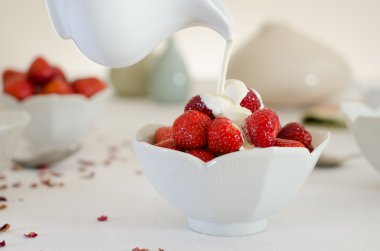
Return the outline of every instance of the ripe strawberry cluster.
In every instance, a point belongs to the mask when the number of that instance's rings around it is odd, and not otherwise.
[[[3,88],[4,92],[11,95],[21,101],[33,95],[42,94],[80,94],[89,97],[106,88],[106,84],[94,77],[77,79],[71,83],[67,79],[64,73],[59,67],[50,65],[44,58],[38,56],[32,63],[26,72],[17,71],[12,69],[8,69],[4,71],[2,76],[3,82]]]
[[[303,125],[293,122],[282,127],[277,114],[272,110],[268,108],[262,108],[261,101],[257,96],[254,91],[249,90],[245,98],[241,101],[240,106],[246,108],[253,113],[246,117],[241,124],[236,126],[228,117],[215,117],[211,110],[208,108],[199,95],[192,98],[185,107],[185,112],[175,120],[172,126],[162,127],[158,128],[155,132],[155,145],[161,147],[186,152],[206,162],[211,160],[218,156],[241,150],[245,140],[252,147],[258,147],[263,148],[275,146],[280,147],[306,147],[310,152],[313,151],[312,140],[312,136]]]

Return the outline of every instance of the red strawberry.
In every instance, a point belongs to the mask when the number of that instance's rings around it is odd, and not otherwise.
[[[286,125],[282,128],[278,134],[278,138],[294,140],[299,142],[301,143],[307,148],[311,151],[313,150],[312,145],[312,136],[302,124],[294,122],[291,122]]]
[[[64,80],[58,77],[50,81],[45,85],[43,87],[41,93],[44,94],[69,94],[73,93],[73,90],[71,86]]]
[[[158,143],[162,141],[173,137],[172,128],[171,126],[166,126],[168,127],[162,127],[158,128],[155,132],[154,139],[155,137],[155,143]]]
[[[28,73],[28,78],[33,82],[41,85],[46,83],[51,80],[54,76],[54,71],[52,66],[45,61],[46,60],[41,57],[39,57],[34,60],[29,69],[27,75]]]
[[[159,147],[166,148],[176,150],[177,150],[176,144],[173,138],[169,138],[169,139],[164,140],[154,145]]]
[[[23,100],[28,97],[33,95],[34,91],[34,89],[33,84],[29,81],[25,79],[20,79],[22,80],[16,80],[9,82],[7,82],[4,86],[4,92],[9,94],[13,96],[19,100]]]
[[[232,152],[238,151],[243,143],[243,139],[240,130],[233,125],[231,121],[228,118],[220,117],[212,121],[208,133],[208,144],[209,148],[213,153],[218,154],[224,154]]]
[[[195,149],[187,151],[187,153],[192,155],[200,159],[205,162],[211,161],[211,160],[215,158],[215,155],[211,152],[207,150],[201,149]]]
[[[74,91],[79,94],[81,94],[87,97],[91,97],[93,95],[106,88],[106,84],[104,83],[100,80],[96,78],[92,77],[93,78],[85,78],[79,79],[73,82]]]
[[[275,146],[282,147],[304,147],[302,148],[306,147],[301,143],[297,141],[293,140],[289,140],[285,139],[277,138],[275,144]]]
[[[256,95],[255,91],[254,91],[251,89],[249,89],[249,91],[242,101],[241,100],[240,106],[249,109],[252,113],[260,109],[262,105],[262,103],[261,98]]]
[[[55,66],[53,66],[53,74],[54,78],[60,78],[66,81],[67,81],[66,77],[64,73],[59,67]]]
[[[196,110],[201,112],[205,114],[211,118],[212,119],[214,119],[215,118],[211,110],[205,105],[200,96],[201,95],[197,95],[195,96],[189,100],[185,107],[184,111],[192,110]]]
[[[11,81],[17,80],[26,79],[26,74],[22,72],[9,69],[3,72],[2,79],[4,84],[5,84]]]
[[[208,116],[201,112],[193,110],[187,111],[177,118],[173,124],[173,136],[176,143],[179,148],[187,150],[206,147],[207,143],[207,132],[209,127],[211,123],[211,119]]]
[[[314,151],[314,147],[311,145],[307,147],[306,147],[309,151],[310,153]]]
[[[278,132],[280,128],[279,118],[276,113],[272,110],[268,108],[264,108],[257,111],[252,114],[243,121],[242,128],[247,139],[249,143],[257,147],[263,147],[261,148],[267,147],[274,146]]]

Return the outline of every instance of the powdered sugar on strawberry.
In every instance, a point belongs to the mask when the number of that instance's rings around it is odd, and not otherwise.
[[[260,148],[273,147],[305,147],[313,151],[311,134],[301,125],[297,123],[291,123],[282,128],[278,116],[275,111],[265,107],[261,98],[258,92],[252,89],[247,88],[243,82],[236,80],[228,80],[225,89],[217,95],[203,94],[192,97],[186,105],[184,109],[184,113],[175,120],[172,127],[164,127],[158,128],[155,134],[156,138],[162,138],[166,140],[156,144],[156,146],[162,147],[184,152],[192,155],[206,162],[223,155],[238,151],[250,150],[256,147]]]

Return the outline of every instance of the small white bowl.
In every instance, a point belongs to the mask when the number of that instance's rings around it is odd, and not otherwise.
[[[356,102],[343,102],[341,106],[342,113],[343,113],[349,129],[354,136],[362,153],[365,157],[371,164],[375,168],[380,172],[380,156],[379,151],[380,129],[380,107],[376,110],[375,110],[364,104]]]
[[[19,139],[30,120],[30,116],[25,112],[6,110],[4,111],[0,111],[0,170],[7,167],[11,166],[11,162],[13,157],[13,154],[16,143]]]
[[[79,94],[61,95],[52,94],[46,95],[38,95],[30,97],[20,102],[12,96],[4,93],[1,98],[1,103],[7,108],[26,111],[31,115],[31,121],[25,132],[25,139],[35,153],[42,153],[62,150],[79,143],[81,140],[91,128],[102,109],[107,98],[111,92],[108,88],[89,98]]]
[[[267,223],[267,218],[281,209],[292,199],[314,167],[322,151],[329,141],[329,133],[313,133],[313,142],[315,149],[311,154],[306,148],[282,148],[278,147],[260,148],[228,154],[217,158],[207,163],[191,155],[178,151],[157,147],[151,144],[155,130],[160,125],[148,125],[140,130],[134,143],[134,148],[138,158],[147,176],[160,194],[170,203],[187,215],[189,227],[195,231],[206,234],[220,236],[240,236],[254,234],[265,230]]]

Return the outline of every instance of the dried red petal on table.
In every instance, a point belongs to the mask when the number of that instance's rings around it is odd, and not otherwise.
[[[21,165],[20,165],[16,163],[14,163],[11,169],[13,171],[20,171],[22,169]]]
[[[21,186],[21,182],[17,181],[19,182],[14,182],[12,185],[12,187],[17,188]]]
[[[2,196],[0,196],[0,201],[7,201],[6,197]]]
[[[11,225],[7,223],[5,224],[0,228],[0,232],[6,232],[11,226]]]
[[[2,184],[1,186],[0,184],[0,190],[4,190],[8,187],[7,186],[6,184]]]
[[[52,176],[59,177],[63,176],[63,174],[55,171],[51,171],[50,173]]]
[[[53,187],[54,185],[51,181],[50,179],[42,179],[41,182],[42,184],[48,187]]]
[[[90,172],[89,174],[85,175],[82,176],[83,179],[91,179],[95,177],[95,172]]]
[[[110,153],[114,153],[118,151],[119,149],[119,147],[117,146],[110,146],[108,149],[108,150]]]
[[[24,234],[25,237],[30,238],[35,238],[39,235],[38,234],[34,232],[30,232],[26,234]]]
[[[2,180],[6,179],[6,176],[1,174],[0,174],[0,180]]]
[[[149,251],[149,249],[136,247],[137,248],[132,249],[132,251]]]
[[[87,170],[87,166],[80,166],[79,168],[78,166],[78,171],[82,172],[86,172]]]
[[[108,220],[108,216],[102,215],[98,217],[97,220],[103,222]]]
[[[7,205],[3,204],[1,205],[0,206],[0,210],[6,209],[7,207]]]
[[[4,240],[0,242],[0,247],[2,247],[6,246],[6,244],[5,240]]]
[[[79,159],[78,162],[79,164],[87,166],[91,166],[95,165],[95,162],[90,160]]]
[[[32,188],[37,188],[38,186],[38,184],[37,183],[33,183],[29,186]]]
[[[135,173],[137,176],[142,176],[143,175],[143,171],[141,170],[136,170]]]

